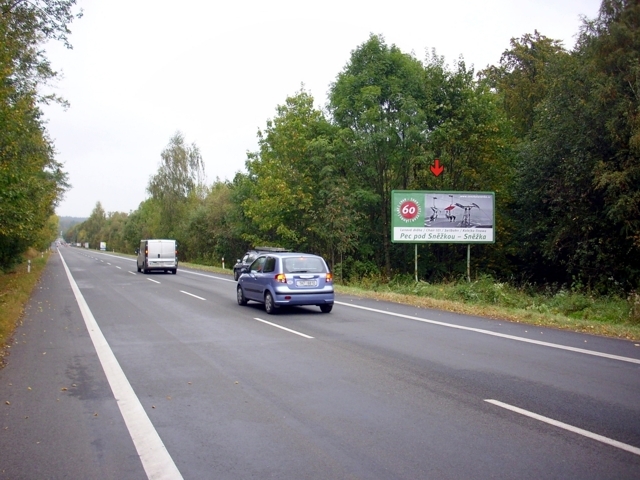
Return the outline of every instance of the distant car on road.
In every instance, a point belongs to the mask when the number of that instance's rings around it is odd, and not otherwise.
[[[331,312],[334,302],[334,295],[333,276],[323,258],[316,255],[292,252],[269,252],[260,254],[249,266],[241,268],[241,273],[238,279],[237,287],[237,303],[243,307],[249,301],[264,303],[267,314],[275,314],[279,307],[291,305],[317,305],[323,313]]]
[[[268,252],[286,252],[290,250],[278,247],[257,247],[254,249],[252,249],[246,252],[242,259],[238,259],[236,263],[233,268],[234,274],[234,280],[237,281],[240,275],[240,272],[243,267],[248,267],[261,253]]]

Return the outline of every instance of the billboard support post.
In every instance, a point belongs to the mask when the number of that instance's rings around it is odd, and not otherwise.
[[[415,267],[414,265],[415,278],[416,284],[418,281],[418,245],[419,244],[415,243],[415,253],[414,257]]]
[[[470,261],[471,255],[470,250],[471,248],[471,244],[468,244],[467,255],[467,277],[469,284],[470,282]]]

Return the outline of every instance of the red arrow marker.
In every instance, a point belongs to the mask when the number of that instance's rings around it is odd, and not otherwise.
[[[434,163],[435,164],[429,167],[431,171],[435,176],[439,176],[443,171],[445,166],[441,166],[440,163],[439,159],[435,159]]]

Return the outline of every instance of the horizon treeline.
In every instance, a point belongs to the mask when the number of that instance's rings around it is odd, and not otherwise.
[[[304,88],[287,98],[258,133],[258,150],[247,155],[245,172],[238,172],[233,180],[206,184],[202,158],[196,145],[187,143],[183,134],[177,131],[162,152],[158,172],[149,179],[146,198],[133,213],[106,213],[99,201],[86,222],[72,226],[65,234],[66,241],[88,243],[94,248],[103,240],[112,249],[131,253],[142,238],[175,238],[179,242],[181,260],[213,265],[232,264],[251,246],[270,245],[324,255],[340,280],[414,274],[414,245],[391,243],[391,190],[495,191],[496,244],[472,246],[473,276],[487,275],[512,283],[620,294],[639,288],[640,277],[640,3],[629,0],[603,0],[598,18],[584,20],[573,50],[537,31],[512,40],[497,64],[476,73],[461,59],[450,66],[434,52],[422,61],[373,34],[353,51],[349,60],[330,87],[325,109],[314,108],[314,99]],[[466,245],[419,244],[419,279],[430,281],[463,277],[466,272]],[[429,171],[436,158],[447,168],[439,178]]]

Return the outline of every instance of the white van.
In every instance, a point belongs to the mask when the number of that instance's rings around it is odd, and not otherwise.
[[[175,240],[163,239],[149,239],[140,241],[140,247],[136,249],[137,257],[137,268],[138,272],[147,273],[154,270],[160,270],[176,274],[178,265],[178,257],[177,243]]]

